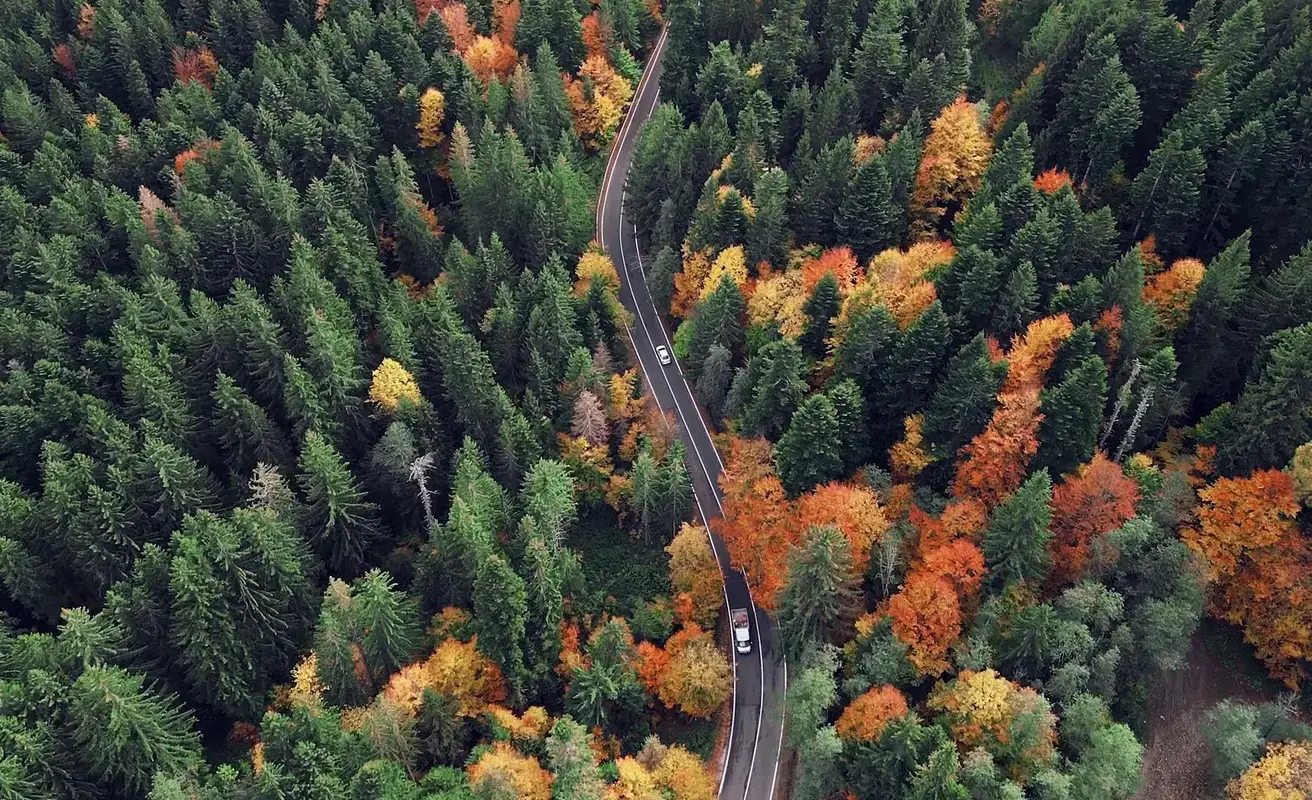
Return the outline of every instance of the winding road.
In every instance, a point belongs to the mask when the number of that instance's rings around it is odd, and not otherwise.
[[[723,498],[716,479],[725,466],[712,441],[710,428],[677,361],[667,366],[661,364],[654,349],[661,344],[673,355],[674,348],[661,313],[657,311],[648,292],[644,262],[633,223],[625,217],[624,204],[627,176],[640,130],[659,103],[659,81],[668,28],[663,30],[650,56],[625,119],[614,141],[600,191],[597,212],[597,238],[615,263],[621,279],[620,300],[636,320],[628,332],[647,385],[661,410],[674,414],[681,440],[685,443],[699,518],[707,524],[722,513]],[[754,606],[746,576],[731,567],[724,543],[712,533],[711,540],[724,579],[727,608],[749,608],[754,646],[752,653],[740,656],[730,647],[734,665],[734,687],[728,748],[718,793],[721,800],[773,800],[778,782],[784,725],[784,696],[787,685],[787,666],[775,642],[771,620]]]

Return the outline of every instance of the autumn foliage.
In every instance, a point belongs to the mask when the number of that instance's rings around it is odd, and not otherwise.
[[[728,700],[732,690],[732,668],[723,652],[716,644],[713,638],[694,623],[690,623],[668,640],[664,649],[669,660],[660,676],[658,696],[667,707],[676,708],[689,716],[707,719]]]
[[[607,145],[622,119],[624,110],[633,94],[633,88],[626,79],[619,75],[602,56],[588,56],[580,68],[577,78],[565,76],[565,91],[577,134],[589,150],[596,151]]]
[[[384,696],[417,714],[421,703],[424,689],[432,689],[457,701],[461,715],[474,717],[490,705],[503,702],[508,694],[498,666],[477,651],[476,641],[462,642],[456,639],[445,639],[428,659],[410,664],[393,675],[382,692]]]
[[[887,601],[887,612],[892,621],[892,630],[896,638],[908,646],[907,658],[921,674],[939,675],[949,667],[947,653],[962,631],[962,622],[959,598],[951,583],[943,577],[926,572],[920,572],[909,576],[901,589]]]
[[[953,259],[955,250],[949,241],[937,239],[916,242],[906,250],[892,248],[875,255],[868,267],[868,280],[875,288],[878,299],[886,307],[904,331],[937,299],[935,285],[927,276],[934,270],[945,265]]]
[[[978,110],[962,96],[942,110],[931,126],[931,131],[925,140],[923,153],[910,203],[911,215],[918,230],[924,233],[932,231],[950,211],[960,207],[979,187],[992,152],[991,141],[982,126]]]
[[[798,524],[795,512],[778,477],[774,474],[772,446],[765,439],[735,439],[732,443],[724,471],[718,479],[724,496],[723,515],[712,523],[724,540],[733,566],[744,570],[751,585],[755,602],[764,609],[773,610],[785,580],[788,554],[800,539],[804,526]]]
[[[670,573],[674,596],[674,608],[679,619],[685,623],[691,621],[707,628],[712,626],[723,603],[723,580],[705,528],[685,522],[665,550],[670,557]]]
[[[1025,334],[1014,342],[1007,356],[1009,367],[1007,378],[998,397],[999,406],[985,430],[963,448],[953,485],[953,493],[959,497],[971,497],[992,508],[1016,490],[1026,477],[1028,465],[1038,448],[1039,403],[1045,377],[1061,344],[1075,330],[1068,316],[1062,314],[1037,320],[1030,324]]]
[[[417,383],[409,371],[398,362],[386,357],[374,371],[369,392],[370,400],[381,409],[389,413],[395,413],[404,404],[418,405],[420,398],[420,391]]]
[[[1070,175],[1064,170],[1053,167],[1039,174],[1033,181],[1035,188],[1046,194],[1054,194],[1062,188],[1072,184]]]
[[[1211,609],[1214,614],[1242,628],[1246,639],[1275,676],[1296,687],[1312,667],[1312,571],[1312,542],[1299,531],[1295,519],[1299,509],[1291,476],[1278,470],[1261,470],[1245,478],[1221,478],[1199,492],[1198,526],[1181,530],[1181,539],[1202,558],[1211,582]]]
[[[172,51],[172,64],[175,79],[180,83],[194,82],[208,89],[212,89],[214,79],[219,69],[218,60],[209,48],[202,45],[196,48],[174,47]]]
[[[841,292],[851,289],[862,278],[855,255],[849,246],[841,246],[824,250],[819,257],[806,260],[802,266],[802,292],[808,296],[814,289],[816,284],[827,274],[832,274],[837,281]]]
[[[1138,485],[1099,451],[1093,459],[1056,486],[1053,493],[1050,553],[1053,557],[1048,580],[1058,586],[1078,580],[1088,559],[1091,541],[1098,536],[1118,528],[1134,516],[1138,497]]]
[[[1191,305],[1206,271],[1203,263],[1196,259],[1188,258],[1175,261],[1170,268],[1151,277],[1143,289],[1143,299],[1156,313],[1163,326],[1170,331],[1175,330],[1186,321]]]
[[[1254,763],[1240,776],[1227,785],[1227,794],[1230,800],[1306,800],[1312,791],[1312,741],[1271,743],[1262,758]]]
[[[1055,718],[1040,695],[1032,689],[1013,683],[991,669],[978,672],[965,670],[955,679],[936,687],[929,697],[929,707],[943,713],[953,739],[963,752],[981,747],[1003,762],[1009,776],[1023,784],[1034,768],[1051,760],[1056,740]]]
[[[908,706],[905,696],[896,688],[890,685],[883,685],[872,688],[855,698],[843,711],[836,724],[836,730],[839,736],[849,741],[876,741],[889,722],[905,716],[908,711]]]
[[[469,766],[467,772],[470,785],[478,796],[480,787],[486,782],[493,781],[500,785],[512,787],[516,796],[522,800],[550,800],[552,777],[535,758],[521,754],[506,742],[497,742],[482,754],[478,761]]]
[[[889,527],[889,523],[874,491],[867,487],[831,481],[798,498],[797,505],[799,526],[804,529],[816,526],[835,525],[851,543],[854,573],[861,575],[866,571],[872,545],[879,541]]]

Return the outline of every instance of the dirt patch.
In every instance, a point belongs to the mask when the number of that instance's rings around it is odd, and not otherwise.
[[[1149,698],[1146,723],[1148,732],[1142,770],[1143,782],[1135,800],[1197,800],[1219,796],[1210,782],[1210,758],[1201,728],[1202,718],[1208,710],[1223,699],[1231,698],[1252,702],[1269,701],[1270,696],[1241,675],[1234,665],[1216,653],[1202,630],[1193,636],[1185,665],[1180,670],[1161,674]]]

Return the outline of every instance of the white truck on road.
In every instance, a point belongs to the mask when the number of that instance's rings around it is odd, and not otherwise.
[[[736,650],[739,654],[749,654],[752,650],[748,610],[744,608],[730,609],[730,617],[734,643]]]

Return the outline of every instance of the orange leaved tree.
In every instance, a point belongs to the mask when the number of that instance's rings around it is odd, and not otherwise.
[[[1082,466],[1053,490],[1051,530],[1053,534],[1049,547],[1052,558],[1049,579],[1055,586],[1077,581],[1088,559],[1091,542],[1098,536],[1118,528],[1134,516],[1139,497],[1137,484],[1103,454],[1097,451],[1091,462]]]
[[[911,574],[901,589],[887,601],[886,610],[892,622],[892,630],[895,637],[908,646],[907,658],[920,673],[928,675],[939,675],[949,667],[947,653],[962,631],[962,624],[959,598],[951,583],[945,578],[925,572]]]
[[[959,208],[979,187],[992,152],[991,140],[982,126],[978,109],[963,96],[942,110],[931,126],[931,131],[926,138],[910,205],[910,211],[916,230],[922,233],[931,231]]]
[[[733,439],[725,470],[718,480],[724,496],[723,515],[712,523],[724,540],[733,566],[745,570],[752,587],[754,600],[763,608],[773,610],[786,578],[788,554],[799,540],[804,527],[797,523],[795,511],[773,469],[771,445],[764,439]]]
[[[836,482],[831,482],[820,486],[798,498],[797,504],[799,528],[807,529],[813,526],[835,525],[851,543],[854,570],[857,575],[864,575],[868,564],[872,545],[882,537],[889,525],[875,492],[868,487]]]
[[[904,716],[908,713],[908,705],[905,696],[896,688],[890,685],[883,685],[871,688],[853,700],[843,711],[836,724],[836,731],[841,738],[851,741],[876,741],[889,722]]]
[[[1212,585],[1211,604],[1213,613],[1239,626],[1273,675],[1296,687],[1312,668],[1312,574],[1306,566],[1312,562],[1312,540],[1301,534],[1295,520],[1299,508],[1292,479],[1285,471],[1260,470],[1245,478],[1221,478],[1199,492],[1198,526],[1181,530],[1181,539],[1203,558]]]

